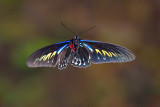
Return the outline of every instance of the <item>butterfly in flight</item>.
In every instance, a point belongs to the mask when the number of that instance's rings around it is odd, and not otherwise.
[[[40,49],[35,52],[28,58],[27,62],[26,62],[28,67],[54,67],[57,65],[59,70],[66,68],[68,64],[70,64],[76,67],[84,68],[89,66],[91,63],[91,62],[95,64],[104,63],[116,63],[127,62],[131,61],[135,59],[135,55],[129,50],[121,46],[115,44],[102,42],[98,41],[88,40],[79,39],[79,36],[74,36],[74,38],[70,40],[65,41],[50,45]],[[62,24],[66,27],[63,23]]]

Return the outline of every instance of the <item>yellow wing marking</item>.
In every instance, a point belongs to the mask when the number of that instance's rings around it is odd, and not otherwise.
[[[111,52],[113,56],[117,57],[119,56],[115,53]]]
[[[118,57],[118,55],[116,53],[112,52],[108,52],[104,50],[102,50],[102,54],[103,52],[104,56],[109,55],[107,56],[112,57],[113,56]]]
[[[42,56],[39,60],[39,61],[43,61],[41,60],[46,61],[48,58],[48,60],[52,58],[54,55],[55,57],[56,51],[52,52],[54,53],[50,52],[49,54],[45,55]],[[37,60],[37,59],[36,58],[36,60]]]
[[[56,51],[54,51],[52,55],[49,57],[51,58],[56,55]]]
[[[112,54],[111,53],[104,50],[102,50],[102,51],[105,57],[107,55],[110,57],[112,57]]]
[[[43,60],[43,62],[46,56],[47,55],[43,55],[39,60],[39,61]]]
[[[44,59],[43,57],[43,61],[47,60],[48,59],[49,60],[52,53],[50,53],[46,55]]]
[[[95,49],[98,55],[99,52],[102,56],[102,53],[97,49]]]

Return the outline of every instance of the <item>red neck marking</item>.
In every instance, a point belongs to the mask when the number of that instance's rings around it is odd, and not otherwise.
[[[75,49],[72,43],[72,40],[70,43],[70,46],[69,46],[72,51],[75,52]]]

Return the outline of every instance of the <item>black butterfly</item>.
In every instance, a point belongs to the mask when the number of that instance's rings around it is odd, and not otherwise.
[[[78,38],[80,37],[76,36],[71,40],[70,40],[58,43],[42,48],[35,52],[28,58],[27,63],[28,67],[55,67],[58,63],[58,68],[61,69],[66,68],[69,63],[75,66],[76,67],[85,68],[83,67],[88,67],[92,61],[95,64],[102,63],[106,63],[127,62],[131,61],[135,59],[135,55],[129,50],[125,48],[124,47],[109,43],[99,42],[100,41],[84,40]]]

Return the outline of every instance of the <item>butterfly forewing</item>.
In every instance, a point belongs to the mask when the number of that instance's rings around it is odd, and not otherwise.
[[[127,62],[131,61],[135,59],[135,55],[129,50],[121,46],[113,44],[100,42],[98,41],[85,40],[81,40],[81,42],[86,49],[88,49],[89,53],[90,53],[91,61],[94,63],[107,63],[122,62]]]
[[[60,53],[67,48],[68,45],[70,41],[65,41],[63,42],[62,42],[48,46],[40,49],[35,52],[28,58],[27,62],[27,66],[30,67],[55,67],[59,60],[58,60],[60,56]]]

